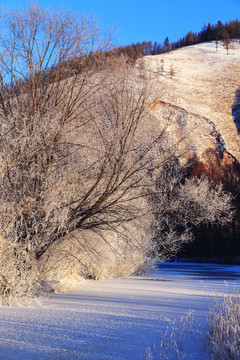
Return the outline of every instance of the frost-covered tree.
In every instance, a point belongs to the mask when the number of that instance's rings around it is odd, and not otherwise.
[[[206,177],[186,177],[186,174],[180,165],[177,158],[173,156],[164,164],[155,185],[155,189],[149,199],[155,212],[154,215],[153,230],[155,234],[155,241],[157,245],[159,255],[164,259],[174,256],[182,247],[184,243],[190,242],[193,238],[192,228],[204,224],[215,224],[222,226],[231,220],[233,215],[232,196],[224,190],[222,184],[211,183]]]
[[[172,193],[172,186],[168,179],[161,182],[165,189],[162,194],[154,187],[161,177],[167,176],[168,160],[174,151],[174,147],[168,149],[166,158],[165,131],[168,124],[160,124],[148,108],[151,84],[144,69],[132,68],[124,57],[105,56],[104,52],[109,46],[109,32],[104,41],[98,27],[86,18],[77,19],[71,14],[58,14],[42,10],[35,5],[24,12],[14,12],[2,18],[3,28],[0,37],[0,171],[1,175],[0,190],[0,291],[5,296],[25,295],[39,291],[41,280],[66,277],[78,274],[87,277],[96,278],[125,275],[138,271],[155,252],[156,246],[151,230],[155,213],[170,212],[167,193]],[[188,188],[189,203],[197,204],[196,211],[200,211],[199,219],[203,221],[211,215],[214,220],[218,218],[218,205],[222,200],[221,190],[215,192],[216,208],[203,210],[207,203],[201,204],[199,192],[193,187]],[[175,212],[184,208],[182,201],[185,197],[183,190],[175,192]],[[169,250],[176,241],[171,228],[164,239],[159,237],[160,242],[167,243]],[[225,200],[221,221],[228,221],[229,204]],[[149,200],[154,193],[156,198],[157,210]],[[177,174],[173,181],[178,182],[179,178]],[[211,193],[210,187],[205,188]]]

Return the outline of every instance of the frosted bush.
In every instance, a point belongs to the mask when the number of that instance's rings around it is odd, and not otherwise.
[[[25,304],[31,299],[44,294],[47,290],[42,282],[40,281],[37,263],[33,261],[32,255],[27,251],[25,247],[19,244],[15,244],[8,242],[1,237],[0,238],[0,285],[1,305],[14,305]]]
[[[210,348],[212,359],[217,360],[240,360],[240,298],[239,293],[235,292],[233,294],[229,294],[226,298],[222,306],[218,305],[216,311],[211,311],[208,322],[209,328],[209,340]]]
[[[114,231],[105,231],[98,234],[94,234],[90,231],[81,233],[76,232],[52,247],[50,252],[42,257],[40,264],[41,271],[41,277],[48,281],[55,282],[58,291],[62,291],[71,290],[70,287],[74,288],[74,284],[77,285],[77,280],[86,279],[102,280],[111,278],[126,277],[133,274],[145,273],[152,264],[153,258],[146,253],[150,246],[151,238],[141,233],[140,228],[134,230],[135,234],[131,236],[131,243],[126,241],[125,236],[130,236],[131,232],[129,228],[118,232]],[[144,240],[140,238],[144,236]]]

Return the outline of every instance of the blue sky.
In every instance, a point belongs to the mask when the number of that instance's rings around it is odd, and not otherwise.
[[[215,24],[219,19],[224,23],[229,20],[240,19],[240,0],[204,0],[200,1],[180,0],[147,0],[143,1],[139,0],[72,0],[65,1],[61,0],[39,0],[38,4],[45,7],[51,6],[54,9],[62,8],[66,10],[72,10],[80,14],[83,13],[92,14],[96,16],[102,25],[111,27],[116,25],[119,30],[118,35],[119,43],[125,45],[144,40],[149,40],[161,42],[168,36],[171,41],[176,41],[190,30],[197,32],[201,30],[204,24],[210,23]],[[8,0],[8,2],[0,1],[8,10],[18,6],[24,8],[30,2],[19,0]]]

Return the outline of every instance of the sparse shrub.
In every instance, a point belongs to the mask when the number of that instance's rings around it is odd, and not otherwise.
[[[176,71],[172,63],[171,66],[169,70],[169,75],[172,80],[173,78],[174,76],[175,78],[176,72]]]

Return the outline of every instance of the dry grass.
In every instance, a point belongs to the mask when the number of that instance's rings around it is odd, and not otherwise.
[[[236,291],[227,295],[224,301],[223,305],[217,304],[217,308],[211,311],[208,322],[209,330],[209,342],[212,359],[217,360],[240,360],[240,294]]]
[[[155,344],[153,348],[148,348],[142,358],[145,360],[191,360],[191,354],[189,351],[189,344],[191,348],[191,342],[194,342],[194,346],[198,345],[199,340],[198,333],[195,329],[193,332],[193,315],[191,310],[188,315],[181,318],[179,322],[174,321],[167,319],[165,320],[166,324],[164,331],[160,335],[160,340],[158,344]]]

